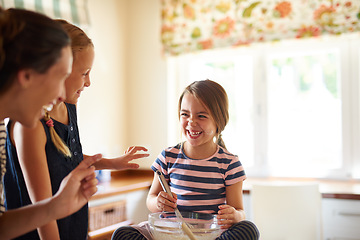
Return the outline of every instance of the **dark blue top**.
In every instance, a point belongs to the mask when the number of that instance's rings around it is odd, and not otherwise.
[[[82,147],[80,142],[77,121],[76,106],[71,104],[66,104],[68,111],[69,125],[65,125],[53,119],[55,129],[58,134],[64,141],[70,149],[72,156],[71,158],[66,157],[56,149],[51,140],[49,129],[44,120],[41,120],[46,134],[47,140],[45,148],[53,195],[58,191],[61,181],[83,160]],[[5,192],[5,205],[8,210],[21,207],[31,203],[19,162],[15,146],[11,142],[8,134],[6,145],[8,158],[6,167],[7,171],[4,178]],[[77,212],[67,217],[56,221],[57,222],[61,240],[74,239],[78,240],[87,239],[88,223],[88,207],[87,204]],[[36,230],[16,239],[40,239]]]

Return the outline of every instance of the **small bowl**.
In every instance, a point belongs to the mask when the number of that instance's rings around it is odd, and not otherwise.
[[[181,220],[177,218],[175,212],[161,212],[159,213],[155,213],[149,214],[148,218],[151,232],[156,240],[185,240],[189,239],[187,235],[183,232],[182,228],[182,224]],[[191,230],[195,236],[198,240],[212,240],[216,238],[221,235],[222,231],[216,217],[216,215],[212,214],[199,213],[193,212],[181,212],[182,215],[185,221],[189,226]]]

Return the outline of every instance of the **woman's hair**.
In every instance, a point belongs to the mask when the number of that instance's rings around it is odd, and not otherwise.
[[[26,10],[12,8],[5,10],[0,7],[0,93],[5,92],[12,84],[16,75],[20,70],[28,68],[32,69],[40,73],[45,73],[52,66],[56,63],[61,56],[61,50],[65,47],[70,45],[70,39],[68,35],[64,30],[61,25],[48,17],[41,14]]]
[[[73,57],[73,64],[76,60],[77,53],[89,47],[93,47],[93,44],[91,40],[85,33],[85,32],[76,26],[64,20],[58,19],[56,22],[60,23],[70,37],[71,41],[71,46]],[[65,143],[56,132],[53,125],[49,112],[46,112],[44,119],[46,122],[49,129],[52,141],[54,145],[63,155],[67,157],[71,157],[71,152],[68,147]]]
[[[204,80],[200,81],[196,81],[187,86],[181,95],[179,100],[178,107],[179,118],[180,114],[182,100],[185,94],[188,93],[192,95],[202,102],[206,108],[210,111],[210,114],[213,118],[217,127],[216,136],[217,145],[218,144],[226,149],[225,145],[222,139],[221,134],[227,124],[229,119],[228,104],[228,98],[226,92],[223,87],[219,84],[213,81],[209,80]]]

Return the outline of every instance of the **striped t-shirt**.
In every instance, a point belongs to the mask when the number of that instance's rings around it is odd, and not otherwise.
[[[218,212],[218,206],[226,203],[226,187],[246,179],[244,169],[237,156],[230,153],[225,149],[219,146],[215,154],[207,159],[191,159],[186,156],[182,150],[182,144],[179,144],[174,147],[167,148],[160,154],[151,167],[154,171],[158,170],[162,172],[164,176],[168,181],[172,192],[176,193],[178,198],[177,204],[180,211],[191,212],[197,212],[210,213],[214,214]]]
[[[6,136],[6,131],[4,121],[2,121],[4,120],[0,121],[0,175],[1,179],[0,186],[0,215],[2,215],[5,210],[4,203],[3,178],[5,174],[6,170],[6,152],[5,148]]]

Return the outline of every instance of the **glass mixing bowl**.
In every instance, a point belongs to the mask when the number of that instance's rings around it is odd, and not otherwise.
[[[182,224],[181,220],[177,218],[175,212],[162,212],[158,213],[151,213],[148,218],[151,232],[156,240],[187,240],[190,238],[182,231]],[[182,215],[185,221],[189,226],[195,236],[199,240],[212,240],[219,236],[222,232],[218,224],[217,220],[216,215],[212,214],[199,213],[193,212],[181,212]]]

